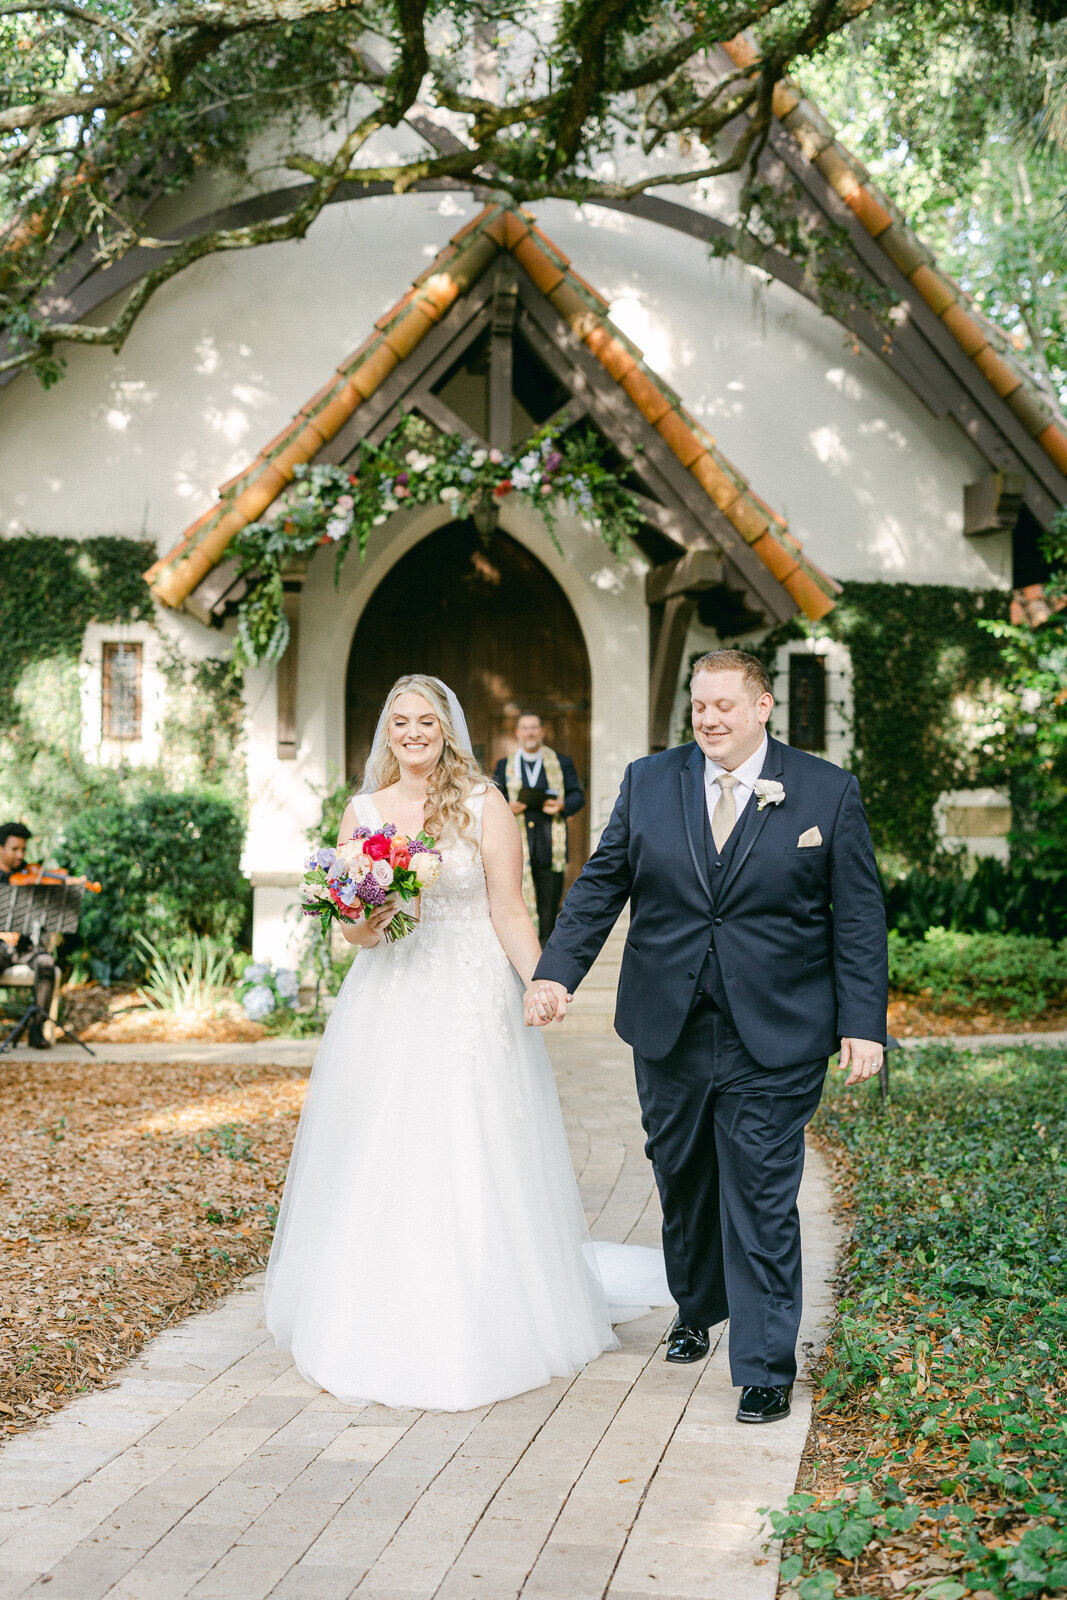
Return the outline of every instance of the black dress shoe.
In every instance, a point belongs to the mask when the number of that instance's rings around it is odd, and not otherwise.
[[[669,1362],[682,1363],[691,1363],[706,1357],[709,1350],[709,1336],[707,1330],[695,1329],[686,1324],[679,1313],[667,1337],[667,1351],[665,1359]]]
[[[792,1385],[767,1387],[743,1386],[736,1417],[740,1423],[765,1423],[789,1417]]]

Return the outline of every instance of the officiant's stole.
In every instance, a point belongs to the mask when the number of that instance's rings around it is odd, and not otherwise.
[[[551,817],[551,870],[562,872],[566,866],[567,850],[567,826],[565,817],[561,813]],[[530,858],[527,830],[524,824],[520,829],[523,849],[523,898],[532,919],[537,923],[537,905]],[[542,745],[543,767],[547,782],[547,787],[555,791],[560,800],[564,800],[565,788],[561,764],[555,751]],[[521,773],[522,750],[518,748],[509,760],[507,768],[507,788],[509,801],[517,801],[520,789],[526,786]]]

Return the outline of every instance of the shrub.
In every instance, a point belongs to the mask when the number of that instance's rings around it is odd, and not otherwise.
[[[915,870],[897,879],[882,877],[889,926],[909,938],[921,938],[927,928],[938,926],[960,931],[1018,933],[1054,939],[1067,938],[1067,872],[1030,861],[1007,864],[991,857],[973,863],[950,859],[935,870]]]
[[[1067,999],[1067,940],[1056,943],[1047,939],[1001,934],[971,934],[931,927],[921,940],[907,940],[894,930],[889,936],[890,984],[907,994],[927,994],[939,1005],[976,1005],[1007,1009],[1010,1017],[1036,1014]]]
[[[238,935],[246,914],[249,890],[239,866],[244,827],[229,802],[195,791],[177,793],[147,793],[128,803],[116,803],[85,812],[67,827],[65,850],[70,869],[98,879],[104,885],[100,896],[85,896],[79,933],[80,944],[94,976],[104,982],[142,977],[146,968],[145,954],[134,938],[141,933],[165,956],[189,956],[193,935],[231,941]]]

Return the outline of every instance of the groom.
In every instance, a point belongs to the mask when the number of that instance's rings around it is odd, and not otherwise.
[[[868,827],[854,775],[766,736],[773,702],[768,675],[756,656],[720,649],[695,662],[691,683],[693,742],[631,763],[600,844],[569,893],[526,996],[527,1022],[539,1025],[562,1016],[628,899],[632,910],[618,990],[615,1029],[633,1049],[646,1146],[661,1197],[666,1274],[680,1311],[668,1338],[667,1361],[692,1362],[708,1354],[710,1327],[729,1317],[731,1374],[741,1392],[738,1421],[761,1424],[789,1415],[801,1305],[801,1256],[797,1197],[804,1161],[804,1129],[819,1103],[829,1055],[839,1049],[849,1085],[877,1074],[886,1040],[887,954],[885,914]]]

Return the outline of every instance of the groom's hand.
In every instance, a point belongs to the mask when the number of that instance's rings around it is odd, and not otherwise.
[[[563,985],[552,980],[543,979],[532,982],[524,994],[524,1015],[527,1026],[544,1026],[554,1020],[562,1020],[572,996]]]
[[[845,1087],[866,1080],[876,1075],[881,1068],[883,1057],[883,1046],[878,1042],[857,1038],[843,1037],[841,1041],[840,1059],[838,1064],[840,1069],[851,1068],[845,1081]]]

